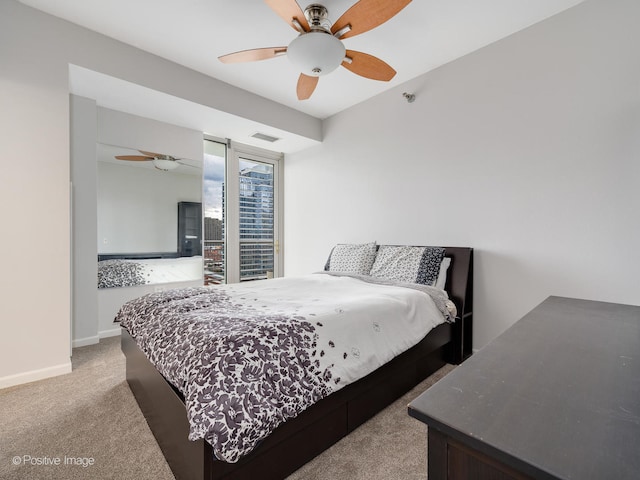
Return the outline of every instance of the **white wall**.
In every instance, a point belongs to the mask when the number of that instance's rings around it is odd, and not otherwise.
[[[96,251],[97,237],[96,219],[97,205],[97,166],[96,157],[97,125],[96,102],[91,99],[70,95],[71,138],[71,179],[73,184],[72,201],[72,308],[72,337],[74,345],[94,343],[98,343],[98,301],[96,289],[97,270]]]
[[[0,128],[2,135],[0,154],[4,167],[0,180],[0,204],[4,235],[0,235],[0,259],[2,265],[0,315],[2,330],[0,337],[0,387],[38,379],[70,371],[69,349],[70,339],[70,286],[69,141],[69,99],[67,87],[67,66],[50,54],[48,29],[39,18],[24,18],[25,9],[10,1],[2,0],[0,4]],[[19,243],[16,237],[8,232],[19,234]]]
[[[474,347],[479,349],[549,295],[561,295],[640,305],[640,292],[635,281],[640,260],[640,96],[640,3],[635,0],[591,0],[326,120],[323,145],[288,157],[285,172],[286,275],[305,273],[321,269],[334,242],[372,242],[402,244],[468,246],[475,247]],[[409,104],[401,97],[404,91],[416,93],[416,102]]]
[[[5,231],[19,232],[19,240],[8,234],[0,236],[0,261],[2,265],[0,316],[2,331],[0,338],[0,388],[6,386],[67,372],[70,368],[71,261],[70,206],[70,147],[69,64],[77,65],[214,108],[311,138],[319,138],[319,121],[301,113],[72,24],[29,8],[14,0],[0,0],[0,142],[0,157],[11,168],[4,168],[0,181],[0,202]]]
[[[98,253],[130,253],[177,252],[177,205],[179,201],[201,202],[202,180],[200,176],[175,173],[103,162],[98,162],[98,208],[97,212],[98,244]]]

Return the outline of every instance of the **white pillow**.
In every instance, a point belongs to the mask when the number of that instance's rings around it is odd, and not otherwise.
[[[381,245],[376,256],[370,275],[372,276],[400,282],[415,283],[433,286],[437,279],[444,254],[444,248],[438,247],[398,246]]]
[[[373,242],[365,244],[339,244],[334,247],[331,253],[328,264],[328,271],[332,272],[362,275],[369,275],[372,266],[376,257],[376,243]]]
[[[444,290],[445,288],[447,277],[447,271],[450,265],[451,261],[451,257],[444,257],[441,263],[439,272],[438,277],[434,286],[437,288]]]

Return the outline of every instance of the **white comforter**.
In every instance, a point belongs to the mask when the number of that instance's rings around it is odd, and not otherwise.
[[[437,293],[433,288],[416,286],[409,288],[400,284],[377,284],[364,277],[340,276],[324,274],[315,274],[307,276],[278,278],[270,281],[244,283],[226,286],[227,290],[243,296],[248,304],[256,303],[252,298],[259,298],[260,307],[271,312],[301,316],[314,323],[322,322],[323,328],[318,330],[325,341],[320,341],[320,369],[331,367],[335,377],[341,378],[335,390],[365,376],[417,343],[434,327],[444,322],[445,318],[428,292]]]
[[[134,260],[142,266],[142,274],[145,279],[147,284],[163,283],[167,283],[196,280],[203,277],[203,256],[193,256],[191,257],[185,257],[158,259],[150,259]]]
[[[319,274],[300,277],[283,278],[228,285],[173,290],[147,295],[124,305],[116,318],[163,375],[184,394],[190,426],[190,439],[207,439],[219,460],[234,462],[250,451],[282,422],[294,417],[320,399],[366,375],[417,343],[434,327],[445,321],[449,314],[445,292],[431,287],[374,284],[359,278]]]

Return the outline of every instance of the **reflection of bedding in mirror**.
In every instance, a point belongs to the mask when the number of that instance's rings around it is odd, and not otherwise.
[[[192,257],[165,258],[145,259],[118,259],[100,260],[98,264],[98,288],[122,287],[139,285],[191,281],[202,276],[202,257],[197,255]]]
[[[104,288],[197,280],[203,278],[201,248],[201,206],[202,176],[201,161],[181,158],[178,167],[168,171],[157,169],[152,161],[136,161],[116,160],[116,156],[140,155],[139,151],[110,145],[97,144],[98,158],[98,288]],[[189,215],[189,229],[185,233],[185,205]],[[188,239],[187,244],[192,248],[184,249],[184,238],[180,242],[180,235]]]

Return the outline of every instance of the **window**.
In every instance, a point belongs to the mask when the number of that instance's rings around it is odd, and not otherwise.
[[[265,278],[274,272],[274,168],[272,164],[239,158],[239,180],[240,184],[239,207],[240,270],[240,281]]]
[[[204,220],[204,273],[205,285],[225,283],[225,257],[224,212],[224,190],[227,150],[226,143],[207,138],[204,140],[203,196]]]
[[[279,216],[280,208],[279,194],[281,182],[280,165],[283,155],[234,143],[228,148],[224,143],[208,138],[205,142],[204,194],[205,224],[205,278],[207,284],[244,281],[267,278],[281,275],[280,233],[281,223]]]

